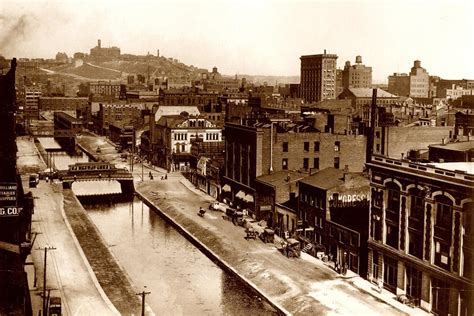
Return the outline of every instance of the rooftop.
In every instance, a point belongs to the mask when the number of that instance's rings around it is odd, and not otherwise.
[[[372,97],[373,89],[371,88],[349,88],[349,90],[355,97],[360,98],[370,98]],[[377,98],[397,98],[399,97],[379,88],[377,88]]]
[[[329,167],[318,172],[301,180],[300,182],[323,189],[327,190],[342,184],[344,183],[343,179],[344,171],[340,169],[336,169],[331,167]]]
[[[283,170],[270,174],[261,176],[257,178],[257,180],[266,184],[272,185],[276,187],[287,184],[290,182],[294,182],[304,178],[308,176],[309,175],[301,173],[294,171]]]
[[[468,151],[474,149],[474,141],[461,141],[463,142],[458,142],[443,144],[430,145],[429,148],[438,148],[456,151]]]
[[[437,168],[453,171],[463,171],[469,174],[474,174],[474,162],[447,162],[443,163],[431,163],[428,165],[432,165]]]

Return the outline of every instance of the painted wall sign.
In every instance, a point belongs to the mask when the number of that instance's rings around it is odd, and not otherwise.
[[[368,205],[370,198],[369,194],[367,193],[349,194],[336,194],[338,193],[331,195],[329,198],[329,206],[332,207],[345,207],[364,206]]]

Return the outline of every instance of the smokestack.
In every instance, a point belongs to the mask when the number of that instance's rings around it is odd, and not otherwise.
[[[101,41],[102,40],[98,39],[98,48],[101,48]]]

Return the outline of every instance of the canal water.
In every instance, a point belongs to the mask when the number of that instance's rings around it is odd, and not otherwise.
[[[104,238],[110,250],[129,277],[138,292],[145,288],[152,293],[146,296],[146,302],[157,315],[241,315],[245,314],[260,315],[276,315],[275,311],[270,306],[251,294],[250,290],[238,279],[222,270],[196,248],[184,237],[163,219],[135,197],[133,201],[111,203],[109,198],[104,198],[105,203],[84,205],[92,220]],[[57,153],[54,161],[58,169],[66,169],[67,165],[87,161],[87,157],[70,157],[64,153]],[[105,187],[109,184],[105,181],[99,185]],[[89,190],[94,191],[94,186],[89,186]]]
[[[254,315],[274,315],[271,308],[250,294],[249,290],[239,280],[223,271],[203,254],[166,222],[137,198],[132,202],[117,203],[110,206],[100,205],[84,205],[87,211],[109,246],[111,251],[128,274],[138,291],[145,286],[152,293],[146,297],[146,301],[157,315],[242,315],[248,313]]]

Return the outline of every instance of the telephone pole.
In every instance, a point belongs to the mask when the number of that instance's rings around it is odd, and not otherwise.
[[[53,250],[57,249],[51,246],[47,246],[43,248],[36,248],[39,250],[44,250],[44,266],[43,285],[43,300],[42,304],[43,308],[43,315],[47,315],[46,308],[46,289],[47,279],[46,275],[47,269],[47,254],[48,250]]]
[[[141,304],[142,309],[141,314],[143,316],[145,316],[145,296],[150,294],[152,292],[145,292],[145,290],[141,292],[136,294],[137,295],[141,296],[142,300],[142,306]],[[146,289],[146,286],[143,287]]]

